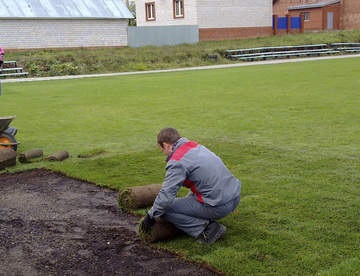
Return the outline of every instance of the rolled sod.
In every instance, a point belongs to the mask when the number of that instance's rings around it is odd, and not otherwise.
[[[131,210],[148,207],[152,205],[154,201],[162,186],[161,184],[147,184],[149,185],[130,187],[124,188],[119,191],[118,200],[119,208],[127,210]]]
[[[68,158],[69,157],[69,153],[67,151],[63,150],[64,151],[59,151],[52,154],[46,157],[48,158],[45,158],[49,161],[62,161]]]
[[[177,229],[174,225],[167,221],[163,219],[157,219],[155,223],[151,228],[149,232],[146,232],[142,231],[141,226],[141,222],[142,222],[144,218],[142,218],[139,223],[139,228],[138,230],[140,239],[144,241],[149,243],[153,243],[159,241],[165,240],[173,238],[179,234],[181,233],[181,231]]]
[[[18,156],[18,160],[22,163],[27,163],[42,160],[43,156],[43,150],[39,149],[33,149],[19,154]]]
[[[16,165],[16,159],[17,153],[11,148],[2,148],[4,149],[0,149],[0,169],[4,169],[5,167],[14,166]]]

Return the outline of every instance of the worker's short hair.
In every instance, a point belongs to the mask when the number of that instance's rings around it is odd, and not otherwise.
[[[163,147],[163,143],[166,143],[173,144],[181,138],[180,134],[178,132],[175,128],[167,127],[161,130],[157,136],[157,143],[162,147]]]

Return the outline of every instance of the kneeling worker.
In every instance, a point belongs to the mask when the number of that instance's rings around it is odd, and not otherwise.
[[[152,207],[148,212],[141,225],[143,231],[149,231],[155,222],[155,219],[161,217],[174,225],[183,232],[197,239],[199,242],[211,244],[218,240],[226,231],[226,227],[215,221],[224,217],[237,208],[240,198],[241,182],[231,174],[220,158],[204,146],[180,136],[177,130],[173,128],[164,128],[159,133],[157,137],[157,141],[166,157],[166,174],[162,187],[155,200]],[[183,186],[187,186],[191,190],[186,197],[176,197],[178,190]]]

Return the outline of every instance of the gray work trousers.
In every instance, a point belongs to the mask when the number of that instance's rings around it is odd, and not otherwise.
[[[163,216],[164,219],[172,223],[179,229],[189,235],[196,238],[201,234],[209,223],[211,221],[223,218],[231,212],[235,210],[238,205],[240,200],[240,196],[234,199],[223,205],[217,206],[210,206],[199,202],[194,194],[190,193],[188,196],[181,198],[176,198],[170,207],[168,208]]]

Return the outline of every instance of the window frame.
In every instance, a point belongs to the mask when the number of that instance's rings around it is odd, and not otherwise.
[[[146,2],[145,5],[145,11],[146,21],[155,21],[156,19],[156,15],[155,2]]]
[[[173,18],[176,19],[184,18],[185,17],[184,0],[173,0]],[[182,13],[178,13],[179,10]]]
[[[307,12],[303,12],[304,20],[305,21],[310,21],[310,14],[311,14],[308,10]]]

